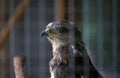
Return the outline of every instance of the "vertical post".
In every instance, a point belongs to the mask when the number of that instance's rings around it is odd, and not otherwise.
[[[67,10],[68,12],[67,5],[67,0],[55,0],[55,19],[57,20],[61,20],[66,19],[67,20],[68,19],[68,15]]]
[[[73,1],[74,13],[74,21],[76,25],[79,18],[79,14],[80,16],[79,12],[80,10],[78,5],[79,1],[77,0],[73,0],[74,2]]]
[[[82,1],[80,0],[71,0],[68,2],[68,6],[69,16],[68,15],[69,20],[72,20],[77,27],[79,28],[81,28],[77,26],[81,25],[82,17],[82,10],[81,5],[82,7]]]
[[[8,51],[9,49],[8,46],[9,48],[8,44],[9,44],[7,40],[6,43],[7,44],[2,45],[2,48],[0,48],[0,77],[3,78],[10,78],[10,75],[8,71],[9,71],[9,60],[10,62],[9,56],[9,52]],[[8,9],[8,0],[1,0],[0,5],[0,30],[3,30],[1,29],[5,26],[3,26],[8,18],[8,14],[7,9],[8,11],[7,7]]]
[[[9,62],[10,64],[9,60],[10,62],[9,56],[8,47],[6,43],[4,46],[4,48],[3,46],[0,50],[0,66],[1,68],[0,73],[0,77],[3,78],[10,78],[10,75],[8,71],[9,71]]]
[[[25,57],[21,56],[15,56],[14,59],[14,67],[16,78],[25,78],[24,67],[25,61]]]

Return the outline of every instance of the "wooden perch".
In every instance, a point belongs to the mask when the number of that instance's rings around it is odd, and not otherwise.
[[[16,9],[16,11],[10,18],[6,23],[3,29],[1,30],[0,35],[0,48],[1,48],[8,38],[10,31],[14,26],[21,18],[24,13],[24,11],[29,2],[29,0],[22,0]]]
[[[15,56],[14,59],[14,67],[16,78],[25,78],[24,67],[25,61],[25,57],[21,56]]]

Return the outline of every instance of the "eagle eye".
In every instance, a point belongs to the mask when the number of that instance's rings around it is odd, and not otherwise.
[[[57,32],[62,33],[67,32],[67,28],[63,27],[57,27]]]

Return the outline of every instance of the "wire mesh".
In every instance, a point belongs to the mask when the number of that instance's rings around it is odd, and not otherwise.
[[[82,32],[83,39],[90,54],[92,60],[99,72],[106,78],[119,78],[119,69],[120,69],[118,53],[119,51],[118,47],[119,43],[119,39],[118,38],[119,36],[118,31],[120,28],[118,25],[119,24],[118,20],[119,6],[118,0],[80,0],[82,1],[76,0],[68,0],[67,3],[68,20],[72,21],[78,24],[77,25],[77,26]],[[40,37],[40,32],[44,29],[47,24],[55,19],[57,14],[55,14],[58,10],[55,3],[56,3],[55,0],[31,0],[29,6],[25,9],[24,14],[24,15],[21,19],[16,25],[16,27],[11,30],[9,37],[9,43],[6,45],[10,45],[8,50],[9,54],[9,69],[4,69],[6,68],[2,63],[4,62],[0,62],[0,74],[1,78],[6,78],[5,76],[2,76],[4,70],[5,71],[10,71],[7,73],[10,73],[10,77],[7,77],[8,78],[15,78],[14,74],[13,61],[13,57],[16,55],[24,55],[26,58],[26,67],[25,65],[26,76],[30,78],[46,78],[50,77],[49,68],[49,62],[52,57],[52,51],[50,43],[48,42],[46,38],[42,39]],[[4,17],[3,18],[2,13],[8,13],[8,16],[10,16],[14,13],[15,9],[21,0],[6,0],[8,3],[7,8],[9,9],[2,9],[5,7],[1,6],[0,7],[0,30],[2,30],[4,21],[3,21],[6,16]],[[2,58],[7,56],[6,53],[8,52],[3,52],[1,48],[0,55],[0,60],[2,60]],[[78,6],[76,6],[75,1],[76,1]],[[73,15],[76,15],[77,13],[77,18]]]

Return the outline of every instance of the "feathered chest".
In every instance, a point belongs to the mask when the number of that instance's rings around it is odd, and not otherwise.
[[[50,68],[51,74],[57,72],[60,74],[58,77],[55,78],[68,78],[75,75],[74,74],[73,72],[77,71],[76,70],[75,65],[74,67],[76,60],[75,62],[76,55],[74,51],[77,51],[72,49],[75,49],[73,48],[69,45],[55,45],[57,46],[53,45],[52,44],[53,48],[53,57],[49,64],[50,64]],[[53,75],[51,75],[51,77],[56,77]],[[65,76],[69,76],[69,77],[65,77]],[[68,74],[69,72],[69,75]]]
[[[53,59],[55,59],[56,63],[61,64],[59,63],[63,64],[67,64],[68,62],[68,55],[69,57],[68,52],[68,46],[66,45],[62,46],[64,45],[55,45],[57,46],[53,46]]]

